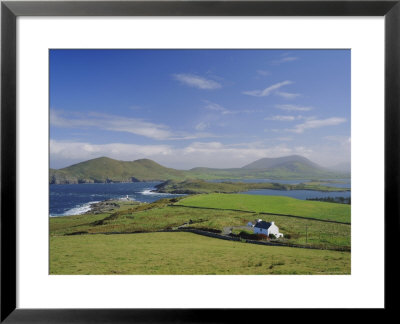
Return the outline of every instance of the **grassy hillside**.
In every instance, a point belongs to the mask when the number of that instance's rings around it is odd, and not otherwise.
[[[50,218],[50,273],[55,274],[337,274],[350,273],[350,253],[325,250],[330,249],[349,250],[351,243],[350,236],[351,228],[350,224],[340,224],[302,218],[265,214],[261,214],[255,210],[265,211],[270,210],[281,214],[295,211],[305,217],[314,217],[321,215],[336,219],[350,212],[349,208],[341,209],[343,205],[326,203],[310,202],[282,197],[265,197],[272,199],[260,201],[261,196],[226,194],[210,194],[187,197],[164,199],[151,203],[140,203],[132,201],[107,201],[108,205],[104,203],[98,203],[95,208],[96,214],[90,214]],[[251,228],[245,225],[249,222],[259,218],[275,222],[286,238],[278,240],[281,244],[310,246],[322,250],[312,250],[289,247],[265,246],[220,240],[174,230],[194,228],[209,232],[229,233],[238,234],[243,238],[241,232],[251,232]],[[224,210],[227,203],[229,208],[240,207],[243,211]],[[111,210],[106,208],[110,203],[115,209]],[[192,205],[203,206],[193,209]],[[156,232],[170,230],[175,232]],[[283,202],[275,198],[284,198]]]
[[[302,165],[303,167],[307,167],[315,169],[321,169],[321,167],[304,157],[297,155],[288,156],[276,158],[263,158],[253,162],[243,167],[243,169],[269,169],[277,167],[283,167],[290,168],[294,166],[298,166]]]
[[[351,207],[348,205],[314,201],[305,201],[287,197],[275,196],[248,195],[242,194],[205,194],[201,195],[190,196],[179,201],[177,204],[184,206],[201,207],[224,209],[231,209],[247,211],[293,215],[297,216],[350,223],[351,217]]]
[[[183,225],[202,230],[216,232],[226,232],[228,228],[239,227],[238,232],[244,229],[252,230],[245,225],[250,221],[261,218],[267,221],[275,221],[281,232],[286,236],[285,241],[289,244],[306,244],[322,248],[350,248],[350,225],[323,222],[315,220],[292,217],[263,214],[255,212],[217,209],[185,207],[179,204],[179,197],[169,199],[162,199],[153,203],[118,202],[119,208],[114,211],[94,215],[90,214],[73,216],[55,217],[50,219],[50,236],[56,236],[83,233],[93,234],[98,233],[117,233],[150,232],[175,229]],[[295,200],[300,203],[303,201]]]
[[[49,181],[51,184],[74,183],[107,182],[122,182],[158,180],[163,181],[171,179],[174,180],[181,180],[189,178],[194,179],[255,179],[259,178],[284,179],[313,179],[336,178],[343,178],[349,175],[330,171],[313,166],[312,162],[306,163],[300,159],[288,161],[283,158],[282,163],[274,163],[272,167],[261,169],[238,168],[234,169],[224,169],[196,168],[186,171],[167,168],[149,159],[144,159],[133,161],[120,161],[104,157],[88,160],[62,169],[50,169],[49,176]]]
[[[118,235],[90,235],[50,237],[50,274],[200,274],[350,274],[350,253],[333,251],[300,249],[296,248],[260,246],[220,240],[201,236],[189,233],[148,233],[144,234]]]
[[[183,171],[173,169],[164,167],[149,159],[144,159],[133,161],[120,161],[104,157],[94,159],[76,164],[59,170],[50,170],[50,183],[63,183],[64,178],[68,178],[70,183],[103,182],[120,182],[143,181],[174,179],[182,179],[186,176]]]
[[[351,190],[346,188],[338,188],[329,186],[325,186],[318,182],[307,183],[303,183],[295,185],[272,183],[254,183],[232,182],[207,182],[203,180],[198,180],[188,179],[190,180],[180,181],[169,180],[158,185],[156,185],[157,191],[162,193],[185,194],[217,193],[233,193],[242,192],[250,190],[262,189],[285,190],[303,190],[305,189],[310,190],[327,191],[325,192],[334,191],[346,191]]]

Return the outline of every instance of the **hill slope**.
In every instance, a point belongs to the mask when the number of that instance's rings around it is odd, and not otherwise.
[[[283,168],[283,167],[290,168],[294,168],[298,167],[307,168],[305,167],[316,169],[314,168],[321,169],[321,167],[315,163],[312,162],[306,158],[298,155],[293,155],[289,156],[275,158],[263,158],[249,164],[243,167],[242,169],[249,169],[256,170],[276,168],[276,167]]]
[[[340,173],[323,168],[303,157],[299,156],[290,156],[279,158],[266,158],[258,160],[241,168],[223,169],[205,168],[199,167],[186,171],[167,168],[149,159],[143,159],[132,161],[120,161],[105,157],[98,158],[86,161],[61,169],[50,169],[49,176],[49,183],[56,184],[106,182],[122,182],[179,180],[190,179],[201,179],[205,180],[214,179],[318,179],[345,178],[350,175],[347,173]]]
[[[223,209],[242,211],[248,211],[261,213],[282,214],[310,218],[340,222],[351,223],[351,206],[342,204],[323,202],[300,200],[294,198],[278,196],[269,196],[238,194],[214,194],[205,194],[189,196],[179,201],[177,205],[192,207]]]
[[[50,183],[54,184],[67,183],[80,183],[103,182],[129,182],[174,179],[183,179],[185,176],[184,172],[177,170],[164,167],[149,159],[142,159],[134,161],[120,161],[105,157],[102,157],[79,163],[59,170],[50,169]]]

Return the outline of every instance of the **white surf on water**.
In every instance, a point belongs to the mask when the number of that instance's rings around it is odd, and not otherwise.
[[[151,185],[149,186],[144,186],[140,182],[141,188],[130,188],[127,190],[121,190],[121,185],[115,186],[110,185],[107,191],[101,190],[101,192],[79,192],[80,188],[91,189],[93,186],[95,190],[98,186],[103,184],[96,184],[92,186],[80,187],[74,192],[75,187],[73,185],[70,187],[51,187],[55,191],[54,196],[59,199],[57,202],[60,204],[60,200],[59,197],[61,196],[67,201],[77,196],[81,201],[76,203],[76,205],[68,205],[63,208],[58,208],[52,212],[50,212],[50,217],[58,217],[84,214],[91,211],[91,204],[97,203],[106,200],[135,201],[141,203],[150,203],[159,199],[164,198],[178,196],[183,196],[179,194],[161,193],[155,192],[156,188]],[[95,201],[82,202],[82,198],[86,197],[90,200],[95,199],[97,200]],[[111,189],[116,189],[120,191],[125,191],[122,195],[121,192],[117,193]],[[57,189],[64,189],[65,191],[60,190],[57,193]],[[127,186],[132,184],[128,183]],[[49,203],[52,203],[51,199]]]
[[[166,196],[172,196],[170,195],[176,196],[185,195],[183,194],[178,194],[164,193],[154,192],[153,189],[146,189],[140,192],[139,193],[143,195],[149,195]]]
[[[100,201],[93,201],[83,204],[77,206],[68,210],[61,214],[51,214],[50,217],[56,217],[65,216],[78,215],[83,214],[91,210],[91,204],[97,203]]]
[[[159,193],[151,191],[153,190],[151,189],[146,189],[140,192],[139,193],[143,195],[159,195]]]

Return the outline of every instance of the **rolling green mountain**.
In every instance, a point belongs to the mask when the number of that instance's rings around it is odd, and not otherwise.
[[[122,182],[179,180],[190,179],[201,179],[205,180],[218,179],[255,179],[259,178],[270,179],[313,179],[344,178],[349,176],[349,173],[341,173],[325,169],[305,158],[300,156],[287,156],[289,157],[276,158],[272,159],[268,158],[258,160],[241,168],[224,169],[206,168],[200,167],[185,171],[165,167],[149,159],[143,159],[132,161],[120,161],[105,157],[98,158],[86,161],[60,169],[50,169],[49,176],[49,182],[53,184]]]
[[[248,169],[255,170],[279,168],[285,168],[291,170],[304,169],[307,167],[315,169],[321,169],[321,167],[304,157],[297,155],[288,156],[276,158],[263,158],[249,164],[243,167],[242,169]]]
[[[134,161],[120,161],[105,157],[101,157],[83,162],[58,170],[50,169],[50,183],[55,184],[68,183],[119,182],[130,182],[175,179],[182,179],[186,176],[183,171],[173,169],[164,167],[149,159],[142,159]]]

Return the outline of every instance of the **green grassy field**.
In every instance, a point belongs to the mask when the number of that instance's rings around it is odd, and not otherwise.
[[[227,227],[244,226],[250,221],[261,218],[267,221],[274,221],[285,236],[290,237],[285,242],[295,244],[310,245],[325,248],[351,247],[351,225],[330,223],[291,217],[225,210],[194,208],[171,205],[169,200],[165,199],[152,204],[145,204],[137,206],[122,205],[120,210],[112,214],[84,215],[50,218],[50,236],[78,233],[115,233],[152,232],[167,229],[175,229],[179,226],[191,222],[190,227],[205,230],[217,230],[222,231]],[[233,231],[236,235],[239,231]]]
[[[350,253],[333,251],[300,249],[296,248],[261,246],[221,240],[201,236],[189,233],[146,233],[144,234],[106,235],[54,236],[50,238],[50,274],[218,274],[350,274]]]
[[[246,211],[292,215],[327,220],[350,223],[351,219],[350,213],[351,209],[349,205],[325,202],[300,200],[288,197],[276,196],[248,195],[244,194],[206,194],[202,195],[196,195],[185,198],[177,202],[178,205],[196,207],[223,209],[232,209]]]
[[[209,274],[248,274],[291,273],[295,274],[350,273],[350,252],[329,251],[323,249],[342,249],[349,250],[351,245],[351,224],[341,224],[304,218],[265,214],[266,211],[283,214],[295,214],[299,216],[338,220],[350,219],[350,206],[341,204],[307,201],[283,197],[224,194],[209,194],[177,198],[161,199],[153,203],[141,203],[125,201],[110,202],[95,208],[96,214],[86,214],[82,215],[50,218],[50,265],[51,273],[58,274]],[[274,221],[286,238],[279,241],[286,244],[295,244],[316,247],[322,250],[312,250],[288,247],[265,246],[220,240],[190,233],[174,232],[156,232],[168,229],[176,230],[180,226],[195,228],[207,231],[225,231],[232,228],[235,235],[243,230],[251,232],[251,228],[243,228],[248,222],[260,218],[267,221]],[[228,210],[229,208],[242,210]]]

